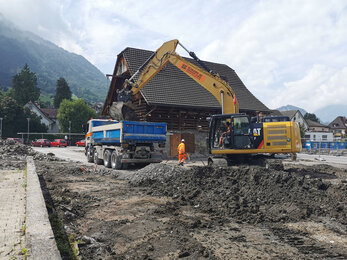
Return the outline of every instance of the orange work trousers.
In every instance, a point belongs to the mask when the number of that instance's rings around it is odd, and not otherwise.
[[[179,163],[184,162],[186,158],[186,154],[185,153],[183,154],[179,154]]]

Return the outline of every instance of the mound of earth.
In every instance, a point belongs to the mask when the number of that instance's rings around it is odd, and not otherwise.
[[[249,223],[272,222],[283,222],[304,220],[313,217],[323,216],[337,219],[343,224],[347,224],[347,187],[345,183],[331,186],[329,182],[324,182],[322,178],[331,179],[338,178],[333,174],[326,174],[327,167],[318,166],[306,169],[270,170],[259,167],[228,167],[224,168],[202,167],[196,167],[182,174],[174,174],[164,182],[160,180],[148,182],[142,182],[142,185],[150,186],[152,194],[159,196],[163,195],[171,197],[174,201],[168,207],[188,204],[199,208],[204,212],[222,217],[231,217]]]

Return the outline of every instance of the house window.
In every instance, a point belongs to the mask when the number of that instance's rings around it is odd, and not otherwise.
[[[310,135],[305,135],[305,139],[310,139]]]
[[[313,138],[313,140],[316,140],[316,135],[314,133]]]
[[[322,140],[327,140],[327,135],[322,135]]]

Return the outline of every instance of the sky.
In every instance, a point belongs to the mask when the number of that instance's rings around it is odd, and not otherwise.
[[[248,89],[261,101],[271,109],[290,104],[303,108],[311,113],[329,104],[347,104],[347,0],[211,0],[98,0],[0,0],[0,13],[21,29],[30,31],[46,39],[67,50],[84,56],[105,74],[112,74],[117,56],[126,46],[154,51],[166,41],[177,38],[187,49],[195,52],[200,59],[225,64],[234,69]],[[177,52],[184,57],[189,55],[178,46]]]

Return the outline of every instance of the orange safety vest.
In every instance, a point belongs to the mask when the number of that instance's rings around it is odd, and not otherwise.
[[[183,142],[179,144],[178,149],[178,153],[181,154],[185,154],[185,145]]]

